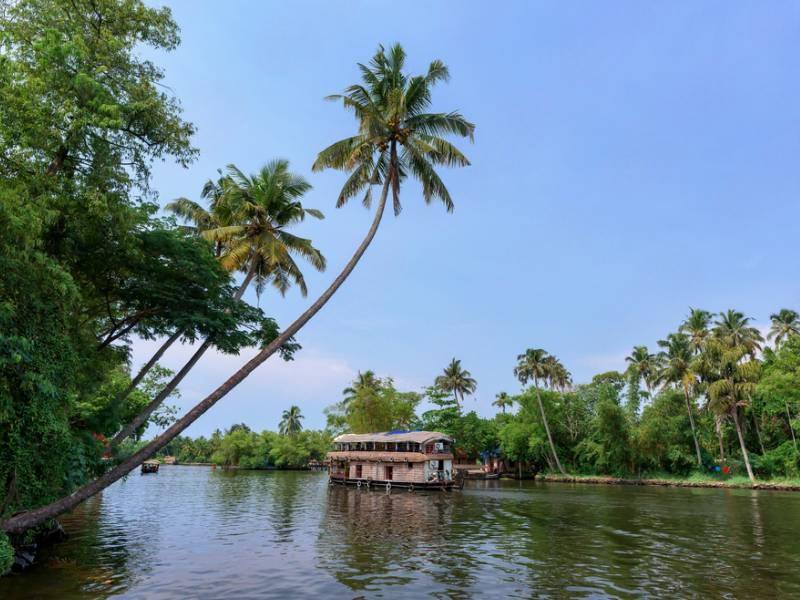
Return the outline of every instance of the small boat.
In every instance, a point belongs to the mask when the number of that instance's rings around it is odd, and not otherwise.
[[[158,460],[147,460],[142,463],[141,468],[141,474],[159,473],[158,472],[160,464]]]

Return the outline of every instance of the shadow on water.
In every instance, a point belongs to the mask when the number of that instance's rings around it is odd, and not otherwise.
[[[470,482],[462,492],[369,491],[328,485],[324,474],[303,472],[228,472],[197,467],[165,467],[157,476],[129,477],[63,519],[71,538],[41,555],[41,563],[26,575],[0,579],[0,598],[217,597],[256,598],[300,595],[333,598],[419,596],[450,598],[487,597],[798,597],[800,585],[800,494],[729,490],[649,488],[502,481]]]

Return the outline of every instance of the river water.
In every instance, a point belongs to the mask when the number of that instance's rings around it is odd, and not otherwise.
[[[469,482],[462,492],[369,491],[328,485],[326,473],[221,471],[203,467],[164,466],[157,475],[130,475],[62,520],[71,538],[41,554],[39,563],[29,573],[0,579],[0,598],[158,598],[412,597],[462,598],[537,597],[722,597],[751,598],[800,597],[800,494],[759,491],[586,485],[505,481]]]

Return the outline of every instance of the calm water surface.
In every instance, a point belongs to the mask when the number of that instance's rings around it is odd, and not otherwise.
[[[503,481],[471,482],[462,492],[436,493],[370,491],[328,486],[326,474],[301,472],[223,472],[201,467],[163,467],[157,476],[131,475],[63,520],[71,538],[40,557],[42,562],[26,575],[0,579],[0,598],[104,598],[116,595],[133,598],[246,598],[312,596],[329,598],[396,597],[486,598],[503,597],[725,597],[748,598],[800,597],[800,494],[749,491],[620,487]]]

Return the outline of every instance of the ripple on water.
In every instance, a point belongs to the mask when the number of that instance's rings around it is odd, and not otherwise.
[[[157,476],[129,476],[63,519],[72,538],[42,555],[42,563],[27,575],[0,580],[0,598],[217,597],[251,598],[318,595],[330,598],[418,596],[444,597],[515,597],[750,596],[800,596],[800,494],[548,484],[525,482],[479,482],[450,494],[370,491],[328,486],[325,474],[301,472],[223,472],[200,467],[164,467]]]

